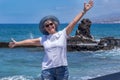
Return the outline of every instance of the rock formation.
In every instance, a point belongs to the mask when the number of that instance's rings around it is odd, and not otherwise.
[[[113,37],[109,37],[101,38],[100,41],[95,41],[93,37],[90,33],[90,27],[92,23],[89,19],[83,19],[79,25],[78,27],[78,31],[77,29],[76,32],[75,36],[71,37],[69,37],[67,43],[68,41],[68,45],[67,48],[68,46],[68,51],[91,51],[104,50],[108,50],[112,49],[116,47],[120,47],[120,39],[116,39]]]
[[[76,30],[76,34],[74,34],[82,38],[93,39],[93,38],[90,34],[90,30],[91,24],[92,22],[88,19],[83,19],[79,25],[78,28],[78,30]]]

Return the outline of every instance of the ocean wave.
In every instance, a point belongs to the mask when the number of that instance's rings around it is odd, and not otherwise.
[[[69,80],[88,80],[94,78],[96,77],[86,76],[79,77],[77,76],[71,76],[70,75]],[[98,77],[98,76],[97,75],[97,77]]]
[[[21,76],[17,75],[19,76],[12,76],[0,78],[0,80],[35,80],[32,76],[28,76],[20,75]]]
[[[33,76],[29,76],[19,75],[21,76],[17,75],[19,76],[12,76],[0,78],[0,80],[41,80],[37,78],[35,78],[31,77]],[[69,80],[85,80],[92,79],[94,77],[86,76],[81,77],[75,76],[71,76],[70,75]]]
[[[119,63],[120,59],[119,56],[120,58],[120,48],[115,48],[111,50],[101,51],[93,52],[92,54],[94,55],[91,55],[91,58],[93,58],[97,60],[100,60],[111,61],[111,64],[114,60],[115,63]]]

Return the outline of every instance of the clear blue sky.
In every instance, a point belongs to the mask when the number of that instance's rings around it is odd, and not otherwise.
[[[83,9],[83,3],[89,1],[87,0],[0,0],[0,23],[39,23],[40,19],[45,16],[48,15],[54,15],[59,18],[60,22],[64,23],[66,22],[70,22],[75,16],[77,14]],[[100,16],[106,14],[116,13],[120,13],[120,0],[94,0],[94,7],[83,17],[91,18]]]

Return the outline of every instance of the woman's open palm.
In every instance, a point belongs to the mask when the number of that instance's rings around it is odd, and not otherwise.
[[[92,8],[93,4],[94,4],[93,1],[94,0],[90,0],[88,3],[84,3],[84,11],[87,11]]]

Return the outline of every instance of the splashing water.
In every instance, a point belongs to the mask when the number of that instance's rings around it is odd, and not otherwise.
[[[34,37],[32,33],[29,33],[31,39],[35,38]]]

